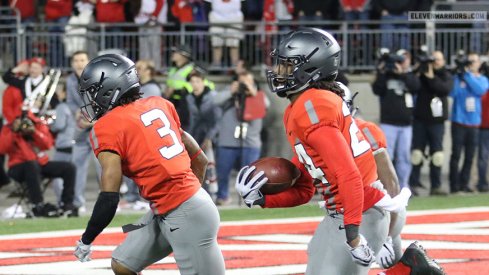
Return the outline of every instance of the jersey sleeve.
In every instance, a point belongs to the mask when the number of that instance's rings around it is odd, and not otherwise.
[[[344,224],[347,225],[349,224],[360,225],[363,209],[364,199],[363,184],[361,175],[356,165],[349,146],[339,130],[332,127],[320,127],[311,133],[306,141],[320,156],[324,162],[325,166],[329,168],[334,176],[337,180],[338,190],[339,196],[341,197],[344,211]]]
[[[123,153],[119,139],[118,131],[109,126],[109,124],[105,123],[108,120],[102,120],[104,121],[99,121],[95,124],[90,133],[90,141],[94,152],[96,157],[98,157],[98,154],[103,151],[111,151],[116,153],[123,158],[122,152]]]
[[[303,99],[296,104],[301,104],[298,109],[293,118],[294,120],[294,132],[299,134],[299,139],[305,140],[310,133],[319,127],[328,126],[336,128],[340,127],[339,123],[343,116],[341,112],[341,98],[338,96],[330,92],[318,90],[307,91],[304,101]]]
[[[374,151],[379,149],[382,148],[387,148],[387,144],[385,135],[379,126],[372,122],[357,119],[355,120],[359,128],[364,136],[367,140]]]
[[[315,188],[311,177],[305,168],[303,164],[301,164],[296,155],[291,161],[300,170],[301,174],[292,187],[282,192],[272,195],[265,195],[265,201],[264,208],[292,207],[304,204],[310,201],[314,194]]]

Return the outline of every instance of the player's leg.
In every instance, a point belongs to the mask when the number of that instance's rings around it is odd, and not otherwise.
[[[161,232],[157,219],[150,210],[146,215],[134,224],[147,224],[146,226],[129,232],[124,242],[115,249],[112,255],[112,269],[116,275],[136,274],[155,262],[167,256],[172,252],[172,248]]]
[[[329,216],[327,213],[322,222],[318,225],[312,238],[308,245],[307,251],[308,259],[305,275],[336,274],[348,274],[344,272],[348,266],[354,264],[348,250],[343,222],[343,215],[337,215]]]
[[[397,212],[397,217],[394,224],[391,226],[390,233],[389,235],[392,237],[395,256],[395,262],[398,262],[402,256],[401,236],[400,235],[406,221],[406,209],[401,210],[398,214]]]
[[[344,227],[343,215],[326,215],[322,222],[318,226],[313,237],[309,243],[307,251],[308,257],[308,261],[305,275],[341,274],[349,274],[364,275],[368,274],[369,267],[360,266],[353,261],[346,241],[346,237]],[[362,225],[359,229],[362,230]],[[362,217],[362,224],[364,222]]]
[[[379,252],[387,237],[389,228],[390,217],[387,212],[376,207],[372,207],[363,213],[362,218],[362,222],[360,226],[360,232],[366,239],[370,247],[376,255]]]
[[[224,258],[217,242],[217,236],[220,220],[219,213],[209,194],[202,187],[197,193],[170,213],[164,218],[160,220],[160,226],[161,230],[171,244],[178,267],[181,274],[218,275],[225,274]]]

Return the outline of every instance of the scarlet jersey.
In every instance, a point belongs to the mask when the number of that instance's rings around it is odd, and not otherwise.
[[[381,148],[387,148],[387,144],[385,135],[379,126],[372,122],[367,121],[357,118],[355,118],[355,122],[362,133],[366,139],[369,143],[373,151],[375,151]]]
[[[379,192],[371,189],[370,184],[377,180],[376,164],[369,144],[358,129],[350,114],[349,109],[340,97],[328,91],[313,89],[309,89],[301,94],[297,100],[288,106],[284,115],[284,123],[289,143],[294,149],[299,160],[306,168],[313,179],[317,189],[324,197],[326,208],[339,211],[345,213],[345,224],[359,224],[361,220],[361,213],[375,204],[384,195]],[[348,155],[334,160],[338,156],[331,155],[332,151],[322,151],[326,147],[333,148],[336,153]]]
[[[163,214],[175,208],[195,194],[199,189],[201,184],[190,168],[191,162],[188,154],[183,145],[180,132],[180,122],[174,106],[168,101],[159,97],[149,97],[127,105],[116,107],[97,121],[94,126],[90,135],[90,140],[96,156],[103,151],[111,151],[116,153],[121,157],[123,174],[135,181],[142,197],[149,201],[154,212],[158,214]]]

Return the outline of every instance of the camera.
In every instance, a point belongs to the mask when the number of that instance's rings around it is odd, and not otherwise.
[[[429,66],[429,64],[434,62],[435,60],[435,58],[433,56],[429,55],[427,46],[426,45],[422,45],[420,50],[418,55],[417,55],[416,59],[419,64],[418,69],[417,67],[417,72],[424,73],[428,72]]]
[[[242,94],[246,95],[247,90],[248,92],[248,87],[245,83],[241,82],[239,82],[238,90],[238,94]]]
[[[466,69],[466,67],[470,65],[471,63],[471,61],[469,61],[467,55],[466,55],[464,50],[459,50],[454,61],[455,63],[454,74],[457,74],[460,78],[465,73]]]
[[[404,62],[405,58],[403,55],[399,55],[394,53],[390,53],[390,50],[387,48],[381,48],[379,52],[380,57],[379,58],[379,63],[385,63],[384,68],[386,73],[394,73],[396,68],[396,63],[400,63]]]

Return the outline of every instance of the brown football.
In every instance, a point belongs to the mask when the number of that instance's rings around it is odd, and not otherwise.
[[[254,162],[249,166],[255,166],[256,170],[253,172],[253,176],[260,171],[263,171],[268,179],[268,182],[263,185],[260,190],[264,194],[274,194],[279,193],[289,188],[294,184],[294,180],[300,175],[300,170],[290,161],[286,159],[277,157],[265,157]]]

